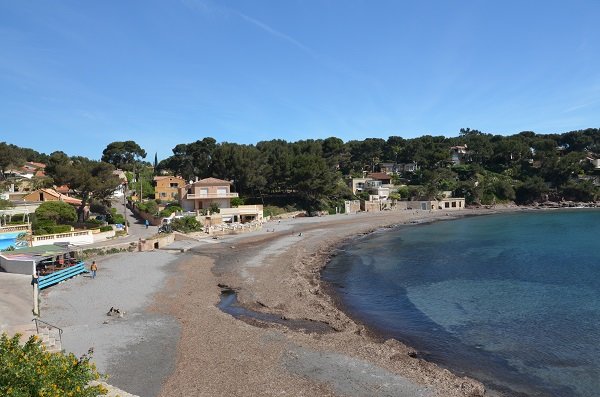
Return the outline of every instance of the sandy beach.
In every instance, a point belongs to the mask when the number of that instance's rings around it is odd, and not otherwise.
[[[89,347],[95,347],[95,359],[100,370],[110,375],[109,382],[131,393],[146,397],[203,396],[449,396],[484,396],[484,385],[471,379],[458,377],[448,371],[414,356],[414,350],[394,340],[381,340],[342,312],[319,278],[320,271],[339,244],[354,236],[384,227],[495,212],[491,210],[465,210],[451,213],[414,211],[332,216],[271,221],[260,232],[199,241],[185,254],[161,251],[117,255],[98,260],[100,269],[95,280],[82,277],[51,289],[46,295],[43,316],[65,327],[64,348],[79,354],[85,353]],[[223,289],[235,291],[240,306],[278,319],[270,322],[259,316],[228,314],[218,307]],[[106,311],[112,306],[126,310],[124,318],[106,317]]]

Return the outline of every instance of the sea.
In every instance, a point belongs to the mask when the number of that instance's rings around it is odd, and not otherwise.
[[[571,209],[497,214],[386,229],[356,239],[340,248],[322,273],[323,280],[328,283],[346,312],[382,338],[395,338],[416,349],[420,357],[434,362],[458,374],[475,378],[499,395],[513,396],[600,397],[600,209]]]

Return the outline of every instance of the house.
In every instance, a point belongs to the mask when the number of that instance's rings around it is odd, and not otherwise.
[[[451,160],[452,164],[456,165],[464,163],[467,159],[468,154],[468,150],[467,145],[462,146],[458,145],[460,146],[453,146],[450,148],[451,154]]]
[[[348,181],[348,185],[351,189],[353,194],[355,195],[364,191],[367,189],[366,184],[366,183],[372,179],[368,178],[350,178]]]
[[[594,168],[595,169],[600,169],[600,159],[594,157],[589,155],[587,155],[586,158],[586,160],[590,162]]]
[[[392,177],[384,173],[380,172],[378,173],[371,173],[367,175],[367,178],[369,178],[372,180],[380,181],[382,185],[387,185],[391,184],[391,181]]]
[[[379,168],[380,172],[387,174],[394,174],[398,172],[402,166],[399,164],[388,162],[383,162],[379,164]]]
[[[238,193],[231,192],[231,182],[211,177],[199,180],[179,188],[179,200],[182,208],[187,211],[193,211],[203,209],[208,209],[215,204],[220,208],[231,208],[231,199],[239,197]]]
[[[412,173],[416,172],[419,168],[416,162],[410,162],[412,163],[408,163],[401,165],[403,166],[402,168],[403,172],[407,172]]]
[[[46,188],[44,189],[39,189],[29,193],[22,198],[24,201],[31,202],[59,201],[62,201],[76,206],[80,206],[82,202],[81,200],[68,196],[64,194],[60,193],[53,189]]]
[[[154,176],[153,184],[155,188],[155,199],[159,199],[165,201],[176,200],[180,197],[179,194],[179,189],[186,185],[186,181],[182,178],[174,176]]]

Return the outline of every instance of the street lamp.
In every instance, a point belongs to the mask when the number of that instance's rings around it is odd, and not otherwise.
[[[127,191],[127,182],[124,182],[123,185],[123,191],[124,203],[123,201],[124,209],[124,225],[126,236],[128,233],[127,211],[126,203],[127,201],[126,195]]]

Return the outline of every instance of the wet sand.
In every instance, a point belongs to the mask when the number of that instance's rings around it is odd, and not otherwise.
[[[413,211],[331,216],[268,222],[261,232],[206,241],[184,256],[178,266],[179,273],[169,281],[178,288],[167,288],[155,298],[155,307],[163,314],[176,317],[181,326],[175,369],[163,385],[160,396],[267,396],[282,395],[305,396],[479,396],[484,394],[484,385],[471,379],[458,377],[448,371],[414,356],[412,349],[394,340],[382,341],[341,311],[319,278],[320,272],[334,248],[347,239],[384,227],[402,224],[497,212],[497,210],[465,210],[458,212],[433,212]],[[278,316],[283,321],[271,322],[252,317],[232,316],[217,308],[223,288],[235,291],[240,304],[246,309]],[[299,321],[319,323],[319,327],[297,327]]]

